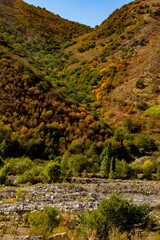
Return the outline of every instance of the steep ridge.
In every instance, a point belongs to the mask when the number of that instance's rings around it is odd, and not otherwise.
[[[24,2],[20,0],[12,0],[4,1],[0,0],[0,21],[1,27],[0,32],[7,42],[10,42],[10,49],[13,45],[14,53],[28,59],[32,64],[37,66],[37,64],[43,67],[47,65],[48,61],[53,62],[49,65],[52,69],[60,65],[63,65],[63,53],[61,56],[59,52],[61,44],[73,38],[86,33],[91,30],[90,27],[63,19],[56,15],[39,7],[37,8]],[[31,60],[31,56],[34,58]]]
[[[67,89],[70,95],[83,103],[86,103],[92,111],[97,113],[105,121],[123,126],[128,121],[132,122],[131,131],[136,133],[143,133],[147,136],[153,136],[158,142],[160,141],[159,134],[159,91],[160,93],[159,84],[160,79],[159,62],[159,47],[160,41],[159,37],[160,25],[160,18],[159,1],[153,1],[144,0],[140,1],[135,1],[118,9],[106,20],[98,27],[97,27],[90,33],[79,38],[78,43],[70,47],[66,51],[72,53],[72,59],[70,59],[69,66],[66,71]],[[78,63],[74,62],[73,59],[77,60]],[[79,94],[75,94],[78,90]],[[72,89],[69,88],[71,84]]]
[[[60,40],[63,41],[68,39],[69,40],[74,37],[76,37],[86,33],[90,31],[90,27],[64,19],[59,16],[39,7],[35,7],[26,3],[21,0],[6,0],[8,1],[1,0],[0,3],[1,8],[0,9],[1,24],[5,29],[9,31],[20,35],[22,33],[21,37],[25,38],[27,37],[29,42],[33,39],[38,42],[38,37],[40,37],[41,42],[43,38],[50,37],[56,41]],[[6,17],[7,19],[9,21],[6,21]]]

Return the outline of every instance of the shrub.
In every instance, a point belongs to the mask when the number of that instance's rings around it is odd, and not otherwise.
[[[145,115],[153,116],[157,116],[160,115],[160,105],[156,105],[158,106],[153,106],[149,108],[145,111]]]
[[[116,160],[115,169],[115,174],[116,178],[124,179],[126,177],[127,171],[127,164],[125,160],[119,161],[120,160]]]
[[[142,101],[138,103],[137,103],[136,107],[138,110],[145,111],[148,107],[147,103],[146,103]]]
[[[150,161],[152,160],[149,160],[145,161],[142,167],[144,175],[147,179],[150,179],[152,171],[153,171],[153,166],[154,168],[153,164],[154,163]]]
[[[51,182],[58,182],[60,180],[61,174],[61,168],[59,163],[50,161],[47,165],[45,169],[45,171],[47,174],[49,178],[48,181]]]
[[[88,51],[90,49],[92,49],[96,46],[95,42],[87,42],[86,44],[82,44],[78,49],[79,52],[82,53]]]
[[[35,184],[42,181],[41,180],[41,179],[39,175],[41,171],[41,168],[39,167],[35,167],[31,169],[27,171],[26,171],[18,178],[16,182],[19,183],[23,184],[29,182],[33,184]]]
[[[10,169],[10,174],[16,175],[17,174],[22,174],[26,171],[31,169],[34,165],[34,164],[30,158],[26,157],[21,157],[23,158],[11,158],[9,161],[9,165],[8,165]]]
[[[0,184],[4,184],[7,179],[7,174],[8,176],[9,169],[8,165],[6,165],[0,169]]]
[[[28,217],[28,221],[31,227],[33,228],[37,228],[39,230],[39,234],[43,234],[44,236],[47,232],[51,233],[53,229],[57,227],[59,225],[60,221],[60,214],[58,210],[54,208],[48,206],[43,208],[43,211],[39,211],[31,212]]]
[[[135,86],[137,87],[135,88],[144,89],[145,88],[144,81],[143,79],[139,79],[139,81],[138,79]]]
[[[110,230],[114,228],[118,228],[121,232],[130,231],[137,226],[137,227],[144,228],[149,220],[150,205],[146,204],[140,205],[138,206],[132,203],[132,200],[122,199],[122,196],[111,195],[110,199],[107,200],[105,199],[102,201],[97,210],[94,210],[86,214],[82,214],[80,218],[80,222],[79,233],[83,238],[83,239],[87,239],[87,232],[90,228],[91,231],[96,230],[97,234],[98,239],[107,239],[108,234]]]
[[[132,129],[132,119],[130,118],[126,118],[124,121],[123,126],[129,131],[133,130]]]

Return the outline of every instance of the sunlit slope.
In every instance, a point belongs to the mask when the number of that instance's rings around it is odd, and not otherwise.
[[[66,89],[72,97],[87,105],[91,110],[100,116],[104,120],[123,126],[126,119],[131,118],[132,122],[132,131],[139,133],[143,132],[147,135],[153,135],[159,142],[159,115],[160,104],[159,106],[160,78],[159,62],[160,60],[159,53],[160,37],[159,39],[160,25],[160,18],[159,1],[135,1],[118,9],[105,20],[100,26],[95,28],[92,32],[80,37],[75,45],[66,49],[66,53],[70,53],[69,64],[68,68],[65,73],[66,75],[66,83],[63,76],[62,84],[67,85]]]

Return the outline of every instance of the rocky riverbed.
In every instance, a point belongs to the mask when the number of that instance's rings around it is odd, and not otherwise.
[[[160,182],[146,181],[115,180],[89,179],[80,179],[71,183],[49,184],[40,184],[33,186],[22,186],[18,188],[14,187],[1,187],[0,192],[0,213],[9,215],[12,213],[21,213],[29,211],[38,210],[42,210],[44,206],[55,206],[62,212],[68,212],[83,211],[87,209],[92,210],[96,208],[104,198],[109,198],[112,193],[118,194],[122,194],[125,198],[132,198],[134,203],[139,204],[144,203],[150,203],[152,207],[159,206],[160,204]]]
[[[97,207],[104,198],[109,198],[112,193],[117,194],[122,194],[124,198],[133,199],[134,204],[150,203],[153,208],[158,219],[160,215],[160,182],[149,181],[123,180],[113,180],[91,179],[76,179],[71,183],[24,185],[17,187],[12,187],[0,186],[0,214],[1,218],[0,227],[0,240],[41,240],[43,236],[30,236],[30,230],[27,226],[19,225],[20,216],[21,216],[26,212],[37,210],[42,210],[44,206],[48,206],[57,207],[62,213],[67,212],[71,213],[81,212],[88,209],[91,210],[96,209]],[[55,234],[52,239],[69,239],[65,233]],[[5,217],[5,222],[3,222],[3,217]],[[61,237],[61,235],[66,236],[66,238]]]

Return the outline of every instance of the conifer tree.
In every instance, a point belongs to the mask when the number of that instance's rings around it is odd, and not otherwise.
[[[110,167],[111,162],[112,158],[112,156],[111,143],[109,142],[107,147],[106,147],[102,153],[101,160],[102,158],[101,167],[101,176],[107,178],[109,177]]]
[[[115,160],[112,156],[110,166],[109,179],[114,179],[115,169]]]

